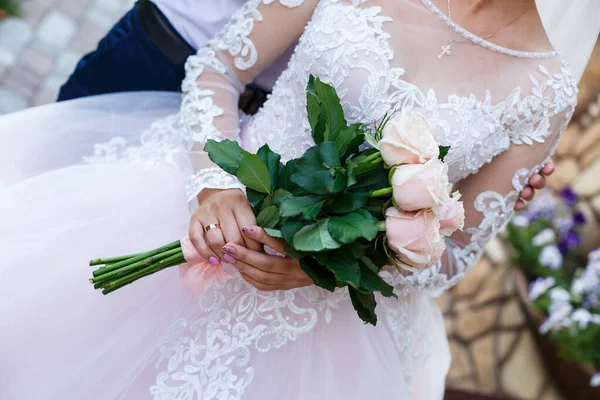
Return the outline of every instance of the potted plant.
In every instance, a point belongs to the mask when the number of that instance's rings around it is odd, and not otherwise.
[[[580,232],[586,219],[577,210],[578,197],[567,187],[556,197],[549,191],[541,192],[523,213],[514,217],[509,224],[507,239],[514,265],[518,266],[517,285],[522,305],[549,372],[568,399],[600,399],[600,373],[594,373],[600,369],[600,249],[585,255],[580,252],[581,239]]]

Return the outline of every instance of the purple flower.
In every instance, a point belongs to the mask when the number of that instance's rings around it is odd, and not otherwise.
[[[574,207],[577,203],[579,199],[578,195],[570,188],[568,187],[564,187],[560,192],[560,196],[568,207]]]
[[[585,225],[586,223],[586,219],[582,212],[575,212],[573,216],[573,220],[576,225]]]
[[[558,245],[559,250],[564,254],[570,250],[575,248],[581,245],[581,238],[578,232],[574,231],[575,230],[570,230],[563,236]]]

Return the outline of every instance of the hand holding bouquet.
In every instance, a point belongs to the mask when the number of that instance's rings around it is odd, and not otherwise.
[[[436,144],[432,129],[422,115],[406,110],[385,120],[371,131],[362,124],[348,125],[335,89],[312,76],[307,89],[307,112],[315,145],[307,150],[302,157],[282,163],[281,156],[264,144],[255,155],[243,150],[237,142],[209,140],[205,147],[210,159],[222,169],[238,178],[246,187],[246,194],[259,224],[269,235],[286,240],[285,252],[296,260],[317,286],[331,291],[347,286],[354,307],[362,320],[375,325],[377,321],[375,291],[387,297],[394,296],[393,288],[377,274],[383,267],[391,265],[406,269],[421,269],[435,264],[443,255],[445,248],[444,238],[463,226],[464,213],[458,192],[451,196],[447,167],[442,161],[449,149]],[[106,294],[162,269],[188,262],[199,263],[187,238],[150,252],[108,259],[91,261],[91,265],[105,265],[95,271],[91,283]],[[202,262],[203,274],[224,281],[228,277],[218,272],[222,267]],[[360,150],[365,141],[373,147],[367,150]]]

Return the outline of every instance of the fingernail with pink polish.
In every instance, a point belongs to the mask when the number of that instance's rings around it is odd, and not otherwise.
[[[225,246],[222,248],[223,252],[230,254],[234,254],[235,253],[235,249],[233,247],[227,246]]]
[[[250,226],[245,226],[241,228],[243,233],[252,233],[254,232],[254,228]]]
[[[225,254],[223,257],[225,261],[231,264],[235,263],[237,260],[235,258],[228,254]]]
[[[209,262],[214,265],[218,265],[219,264],[219,260],[216,257],[212,256],[209,258]]]

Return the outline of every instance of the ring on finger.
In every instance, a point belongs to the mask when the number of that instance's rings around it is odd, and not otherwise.
[[[216,223],[218,224],[209,224],[205,226],[205,232],[207,232],[213,229],[219,229],[220,231],[221,227],[220,224]]]

